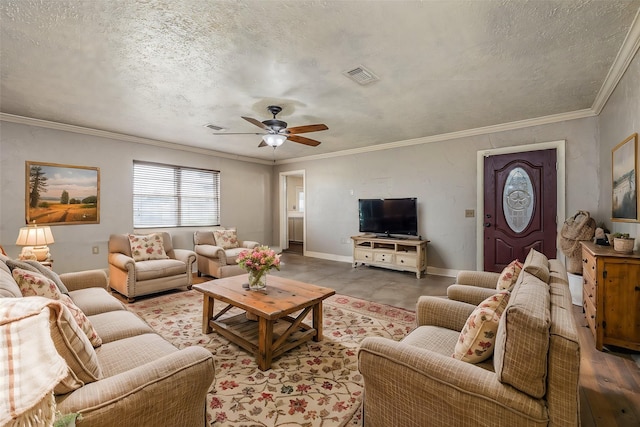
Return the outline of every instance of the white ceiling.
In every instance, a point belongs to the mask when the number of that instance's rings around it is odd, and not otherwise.
[[[15,115],[266,160],[299,158],[457,132],[555,115],[561,118],[598,114],[597,104],[606,100],[607,77],[640,8],[640,0],[323,1],[69,0],[2,0],[0,7],[0,110],[5,120],[16,120]],[[284,107],[279,117],[291,126],[325,123],[330,130],[303,135],[323,142],[315,148],[288,141],[278,149],[258,148],[260,135],[215,135],[202,125],[210,123],[226,128],[228,132],[261,132],[239,116],[263,120],[271,118],[265,107],[274,104]],[[362,87],[342,73],[363,64],[381,79]]]

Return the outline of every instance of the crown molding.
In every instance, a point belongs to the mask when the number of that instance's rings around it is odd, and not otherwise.
[[[331,158],[365,153],[418,145],[494,133],[531,127],[596,116],[592,109],[584,109],[571,112],[552,115],[518,121],[472,129],[413,139],[352,149],[290,159],[279,160],[275,162],[278,165]]]
[[[102,137],[126,142],[130,142],[195,153],[204,155],[267,165],[273,165],[273,161],[264,160],[221,152],[169,142],[151,139],[113,132],[73,125],[15,115],[0,112],[0,121],[3,121],[69,132],[98,137]]]
[[[597,116],[599,115],[632,61],[640,47],[640,9],[635,16],[628,33],[597,95],[591,108]]]

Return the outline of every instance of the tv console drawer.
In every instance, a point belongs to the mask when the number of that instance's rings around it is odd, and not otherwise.
[[[379,253],[374,253],[374,262],[388,263],[392,263],[393,261],[393,254],[389,253],[381,252],[377,252]]]
[[[417,259],[416,255],[400,254],[396,254],[395,259],[395,263],[402,266],[406,266],[415,267],[416,265],[416,259]]]
[[[373,261],[373,252],[370,250],[364,250],[358,248],[354,250],[354,256],[355,260],[360,261],[365,261],[369,262]]]

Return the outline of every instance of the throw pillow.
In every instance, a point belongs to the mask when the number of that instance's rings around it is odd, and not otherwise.
[[[238,248],[239,246],[236,230],[234,229],[227,230],[214,230],[214,237],[216,242],[216,246],[218,246],[225,250],[228,249]]]
[[[128,234],[133,259],[137,262],[139,261],[163,259],[168,259],[164,248],[162,236],[158,234],[154,233],[147,235],[136,235]]]
[[[515,284],[522,269],[522,264],[516,259],[504,268],[499,277],[497,283],[496,290],[511,290]]]
[[[73,302],[68,295],[61,294],[54,282],[40,273],[28,271],[17,268],[13,270],[12,274],[24,297],[33,296],[38,296],[60,301],[67,307],[80,328],[87,336],[93,347],[97,347],[101,345],[102,341],[87,317]]]
[[[69,291],[61,280],[58,274],[49,268],[43,265],[39,261],[27,260],[26,263],[33,267],[39,272],[54,282],[62,294],[68,295]]]
[[[472,313],[467,320],[461,332],[457,343],[456,344],[453,356],[456,359],[472,363],[478,363],[487,359],[493,354],[495,341],[500,317],[508,302],[510,294],[509,290],[504,290],[483,301]]]

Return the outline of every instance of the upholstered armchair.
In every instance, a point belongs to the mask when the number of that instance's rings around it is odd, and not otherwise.
[[[235,228],[216,227],[210,230],[202,230],[194,232],[194,249],[197,259],[198,276],[205,275],[211,276],[217,278],[222,278],[242,274],[246,272],[236,263],[236,258],[243,250],[252,249],[260,245],[257,241],[242,241],[237,238],[237,233]]]
[[[196,259],[195,253],[190,250],[173,248],[171,236],[165,232],[146,235],[120,234],[112,234],[109,239],[108,247],[109,279],[109,287],[126,297],[130,303],[137,297],[176,288],[185,289],[190,289],[192,284],[192,267]]]

